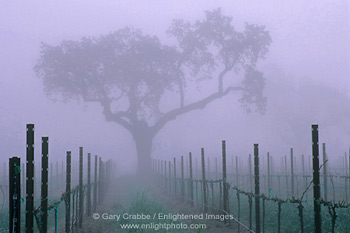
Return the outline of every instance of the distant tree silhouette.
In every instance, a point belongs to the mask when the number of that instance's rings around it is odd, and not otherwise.
[[[138,172],[147,174],[150,170],[152,143],[153,138],[166,124],[179,116],[198,109],[203,109],[210,103],[234,91],[242,91],[241,104],[248,112],[254,104],[257,111],[264,112],[266,99],[263,95],[264,81],[263,74],[255,69],[258,60],[263,59],[268,50],[271,40],[270,36],[265,27],[246,23],[243,32],[237,32],[232,24],[232,18],[222,14],[221,9],[206,11],[204,20],[198,20],[193,23],[180,19],[174,21],[166,33],[177,41],[172,45],[162,44],[156,36],[145,35],[142,31],[131,27],[126,27],[110,34],[96,38],[83,38],[79,41],[63,41],[59,46],[52,46],[42,43],[40,59],[34,69],[39,77],[43,79],[45,91],[50,98],[59,98],[64,101],[79,100],[86,102],[98,102],[102,107],[106,121],[112,121],[118,123],[131,133],[135,142],[138,156]],[[191,103],[186,103],[186,96],[189,82],[206,83],[216,80],[217,90]],[[171,96],[178,96],[178,106],[171,108],[160,103]],[[227,79],[238,79],[237,85],[228,85]],[[242,70],[245,74],[241,81],[236,77]]]

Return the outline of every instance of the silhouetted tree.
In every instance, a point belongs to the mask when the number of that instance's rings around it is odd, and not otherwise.
[[[155,135],[169,122],[181,115],[199,109],[203,109],[208,104],[234,91],[242,91],[242,97],[240,101],[245,109],[250,111],[250,105],[255,104],[257,110],[264,112],[266,99],[263,95],[264,81],[263,74],[255,69],[258,60],[264,58],[271,41],[268,31],[262,26],[247,24],[242,32],[236,31],[232,24],[232,18],[222,15],[221,9],[207,11],[203,20],[192,23],[181,20],[174,20],[167,32],[176,42],[172,45],[162,44],[157,37],[143,34],[141,30],[128,27],[98,38],[83,38],[79,41],[63,41],[59,46],[51,46],[43,44],[41,48],[41,56],[35,68],[37,75],[43,79],[45,90],[50,97],[61,97],[64,101],[81,100],[85,102],[96,102],[101,104],[106,121],[112,121],[118,123],[131,133],[135,142],[138,156],[138,171],[145,174],[150,170],[152,142]],[[211,82],[215,79],[217,90],[194,102],[186,103],[186,96],[189,82]],[[244,78],[235,85],[229,85],[223,80],[230,79],[236,79],[234,73],[238,74],[242,69],[245,73]],[[176,107],[164,106],[164,100],[174,95],[178,96],[178,103]]]

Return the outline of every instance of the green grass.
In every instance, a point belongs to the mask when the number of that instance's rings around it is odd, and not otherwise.
[[[7,232],[9,232],[9,213],[7,209],[6,211],[0,212],[0,233]],[[65,205],[63,201],[57,208],[58,228],[59,229],[63,229],[64,226],[60,225],[60,221],[61,222],[64,220],[65,214]],[[54,209],[51,209],[48,214],[48,229],[49,231],[54,229],[55,227],[55,213]],[[25,226],[25,201],[26,200],[22,199],[21,204],[21,232],[24,232]],[[60,199],[60,196],[51,196],[48,201],[49,205],[55,201]],[[34,232],[39,232],[38,228],[37,223],[34,216]],[[34,208],[40,206],[40,200],[36,200],[34,203]]]
[[[186,224],[179,220],[175,221],[171,220],[166,220],[158,219],[157,215],[153,220],[153,218],[155,213],[165,213],[163,214],[171,213],[171,210],[168,209],[163,205],[157,201],[157,197],[154,192],[153,192],[139,181],[132,178],[130,179],[126,179],[123,183],[133,184],[128,187],[128,192],[127,199],[122,200],[114,205],[110,213],[117,214],[121,214],[125,213],[132,214],[142,214],[151,216],[151,219],[138,220],[122,219],[119,221],[112,220],[115,225],[117,232],[145,232],[143,233],[152,232],[180,232],[178,233],[187,232],[205,232],[202,230],[175,229],[154,229],[156,228],[148,229],[121,229],[121,224],[147,224],[155,226],[155,224]],[[124,186],[123,184],[120,185]]]
[[[281,205],[281,232],[288,233],[293,233],[300,232],[300,219],[298,213],[297,204],[285,203]],[[277,232],[278,222],[278,207],[277,202],[265,201],[265,232]],[[350,209],[337,209],[337,216],[335,227],[335,232],[350,233],[350,226],[349,222],[350,218]],[[308,201],[302,205],[304,205],[303,214],[304,228],[304,232],[314,232],[314,216],[313,201]],[[248,199],[244,195],[240,195],[241,210],[240,213],[242,222],[248,226],[249,224],[249,208]],[[331,232],[331,218],[327,207],[321,206],[322,232]],[[236,195],[231,195],[230,201],[231,207],[230,209],[234,216],[237,216],[237,200]],[[252,224],[254,230],[255,228],[255,206],[254,199],[253,197],[252,210]],[[261,222],[261,228],[262,226],[262,200],[260,200]]]

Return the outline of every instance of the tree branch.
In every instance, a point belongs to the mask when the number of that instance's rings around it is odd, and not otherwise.
[[[129,131],[131,131],[131,129],[132,125],[125,120],[120,117],[125,117],[129,118],[129,113],[125,111],[118,111],[117,113],[113,113],[111,109],[111,102],[115,100],[115,98],[110,98],[105,92],[102,88],[100,88],[101,94],[103,97],[96,98],[90,97],[85,96],[87,95],[82,95],[83,101],[86,102],[96,102],[100,103],[103,108],[103,113],[105,116],[106,121],[113,121],[119,124]],[[117,98],[121,98],[122,94],[120,97]]]
[[[105,116],[106,121],[113,121],[119,124],[129,131],[131,131],[132,127],[132,125],[120,117],[126,116],[124,117],[128,117],[128,113],[124,111],[120,111],[116,113],[114,113],[111,111],[110,102],[111,104],[110,100],[106,99],[100,101],[101,105],[103,108],[103,112]]]
[[[221,72],[220,73],[218,77],[218,93],[222,92],[223,90],[223,80],[224,76],[231,70],[229,68],[225,67],[225,69]]]
[[[184,107],[184,89],[183,85],[182,80],[179,80],[179,87],[180,103],[180,108],[183,107]]]
[[[180,102],[180,107],[183,107],[184,105],[184,89],[183,80],[182,82],[181,75],[178,79],[179,92]],[[181,70],[181,66],[182,66],[184,62],[184,58],[182,55],[178,61],[177,66],[178,71],[179,70]]]
[[[243,88],[241,87],[228,87],[223,91],[219,91],[212,94],[198,101],[179,108],[174,109],[166,113],[155,125],[151,127],[154,135],[168,123],[169,121],[174,120],[179,116],[186,113],[191,111],[205,108],[207,104],[211,103],[215,100],[220,98],[226,95],[232,91],[239,90],[243,90]]]

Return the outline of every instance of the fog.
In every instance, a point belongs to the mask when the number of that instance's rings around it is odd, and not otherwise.
[[[311,124],[320,124],[320,142],[326,142],[330,162],[339,165],[339,157],[349,150],[350,142],[350,58],[350,26],[348,1],[290,1],[275,1],[271,0],[257,1],[199,1],[173,0],[165,1],[156,0],[138,1],[78,1],[0,1],[0,10],[0,158],[2,162],[15,155],[25,158],[25,125],[30,122],[35,124],[36,155],[38,159],[41,150],[39,145],[41,136],[49,136],[50,148],[49,156],[51,161],[62,161],[65,157],[65,152],[70,149],[77,158],[79,146],[84,146],[84,151],[115,160],[120,173],[135,172],[137,165],[137,156],[134,142],[130,133],[115,122],[106,122],[102,107],[96,103],[53,101],[46,96],[42,79],[37,76],[33,69],[40,57],[40,46],[41,42],[55,47],[65,40],[77,41],[84,37],[98,37],[128,26],[142,30],[144,34],[158,37],[163,44],[173,45],[175,41],[167,36],[166,32],[174,19],[182,18],[191,22],[204,19],[206,11],[221,8],[222,14],[233,18],[232,23],[238,31],[243,30],[245,22],[265,26],[271,37],[272,41],[264,60],[258,60],[257,67],[264,74],[265,84],[264,95],[267,99],[265,115],[257,112],[246,113],[238,101],[241,94],[235,91],[209,104],[202,110],[196,110],[183,115],[168,123],[153,139],[152,157],[156,158],[171,159],[175,156],[186,155],[191,152],[198,157],[201,147],[205,147],[207,156],[219,156],[221,152],[221,140],[226,140],[228,148],[228,156],[246,156],[253,151],[253,143],[259,143],[262,156],[268,152],[277,158],[287,155],[292,146],[296,156],[311,154]],[[199,89],[194,86],[187,86],[185,103],[187,104],[211,93],[213,84],[204,80]],[[163,100],[163,106],[171,108],[175,97]]]

